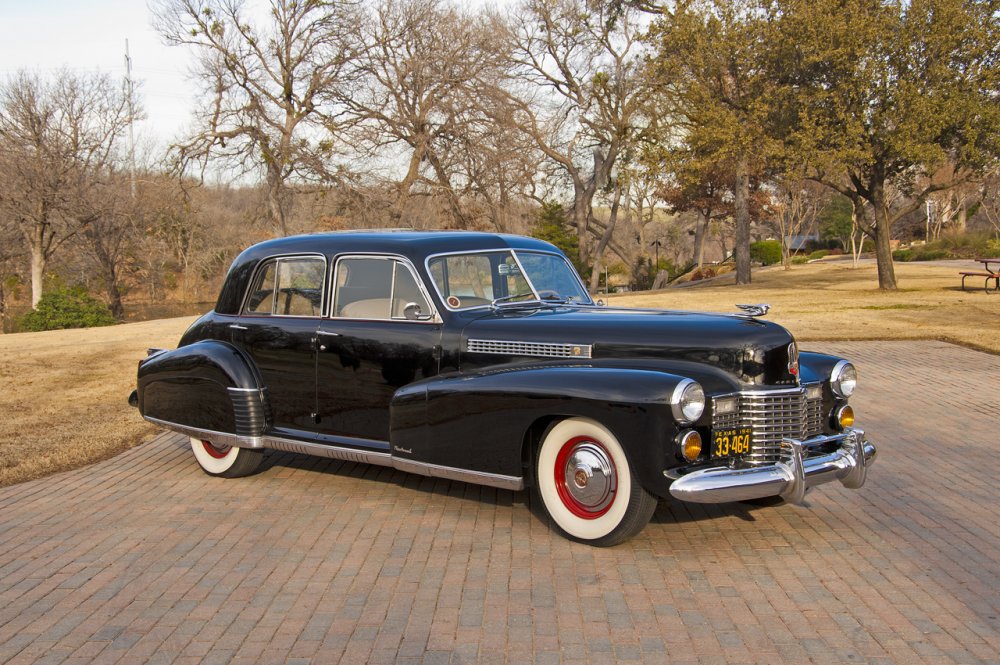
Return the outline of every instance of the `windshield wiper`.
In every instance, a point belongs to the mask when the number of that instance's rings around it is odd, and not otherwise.
[[[528,292],[524,293],[519,293],[498,297],[492,300],[491,305],[493,308],[497,308],[501,303],[508,303],[518,298],[523,298],[529,296],[533,299],[526,302],[540,302],[533,292]]]
[[[567,304],[572,301],[570,299],[550,290],[542,290],[537,297],[534,292],[526,293],[513,294],[496,298],[492,301],[491,306],[496,310],[501,304],[506,304],[513,307],[519,306],[538,307],[554,307]],[[512,302],[517,298],[521,298],[531,296],[531,300]]]

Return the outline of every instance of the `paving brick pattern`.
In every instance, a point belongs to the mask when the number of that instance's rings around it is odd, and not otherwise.
[[[996,395],[1000,358],[935,342],[806,344],[851,357],[860,368],[862,387],[854,407],[881,451],[866,487],[855,493],[830,484],[808,495],[809,507],[708,506],[663,502],[642,534],[615,549],[595,549],[559,538],[531,505],[530,496],[359,465],[272,453],[262,474],[239,480],[215,480],[201,473],[182,438],[168,433],[103,464],[0,490],[0,663],[624,663],[999,663],[1000,655],[1000,499],[997,492],[1000,416]]]

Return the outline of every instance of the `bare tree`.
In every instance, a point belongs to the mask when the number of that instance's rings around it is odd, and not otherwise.
[[[176,146],[182,168],[193,161],[204,169],[209,160],[218,159],[235,170],[235,175],[261,174],[266,182],[268,209],[281,234],[287,235],[292,182],[328,182],[337,176],[331,163],[342,127],[336,106],[330,103],[334,92],[346,84],[343,73],[356,48],[356,14],[354,4],[342,1],[324,2],[285,0],[270,0],[264,24],[254,21],[246,0],[155,0],[155,27],[169,44],[190,46],[198,55],[196,76],[203,88],[201,103],[195,114],[197,133]]]
[[[42,294],[44,276],[48,262],[64,243],[100,217],[100,208],[89,204],[94,201],[92,187],[111,173],[128,119],[126,99],[122,90],[106,75],[78,76],[62,71],[50,82],[24,72],[17,75],[0,88],[0,213],[19,230],[28,248],[32,289],[32,307],[36,306]]]
[[[781,243],[782,264],[786,270],[790,269],[790,237],[800,235],[803,231],[814,227],[823,207],[830,199],[829,191],[821,185],[811,180],[790,178],[777,180],[768,206]]]
[[[471,222],[460,200],[474,190],[472,169],[478,168],[488,147],[476,140],[491,133],[483,127],[488,121],[479,97],[498,80],[505,59],[504,26],[496,16],[485,12],[473,15],[441,0],[381,0],[367,16],[361,32],[364,48],[354,64],[353,77],[359,82],[344,94],[343,103],[358,121],[354,134],[365,155],[385,163],[388,156],[405,159],[405,170],[397,185],[393,214],[396,221],[403,219],[409,199],[416,194],[443,197],[455,225],[466,228]]]
[[[570,217],[578,233],[581,262],[592,263],[593,272],[599,272],[600,250],[608,246],[628,262],[628,253],[613,241],[616,214],[605,225],[595,218],[592,201],[600,189],[614,193],[613,173],[620,159],[639,142],[654,119],[648,112],[649,90],[641,71],[643,51],[639,38],[645,26],[635,9],[624,6],[619,8],[588,0],[526,0],[515,10],[515,69],[512,73],[511,98],[516,105],[515,122],[531,137],[546,157],[558,166],[574,191]]]

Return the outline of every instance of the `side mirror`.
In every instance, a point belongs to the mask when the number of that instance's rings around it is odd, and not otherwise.
[[[424,321],[432,319],[432,315],[428,314],[423,314],[421,306],[415,302],[409,302],[404,306],[403,315],[405,319],[413,321]]]

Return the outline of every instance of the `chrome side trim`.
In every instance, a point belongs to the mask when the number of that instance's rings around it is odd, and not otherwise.
[[[526,488],[523,477],[489,473],[439,465],[395,457],[388,453],[324,445],[275,437],[248,437],[185,426],[143,416],[147,421],[182,434],[201,439],[207,439],[216,444],[247,448],[265,448],[331,459],[390,467],[409,473],[488,486],[515,491]]]
[[[142,416],[146,421],[191,437],[209,440],[214,443],[233,447],[250,448],[263,448],[263,437],[255,436],[245,436],[186,426],[147,416]]]
[[[275,437],[263,437],[264,447],[286,452],[298,453],[331,459],[385,466],[393,466],[391,454],[375,451],[368,451],[334,446],[330,446]]]
[[[484,339],[468,339],[466,345],[467,352],[474,353],[563,358],[592,358],[592,345],[584,344],[537,342]]]
[[[393,457],[392,466],[399,470],[432,477],[465,482],[515,491],[523,490],[525,486],[523,477],[508,476],[468,470]]]

